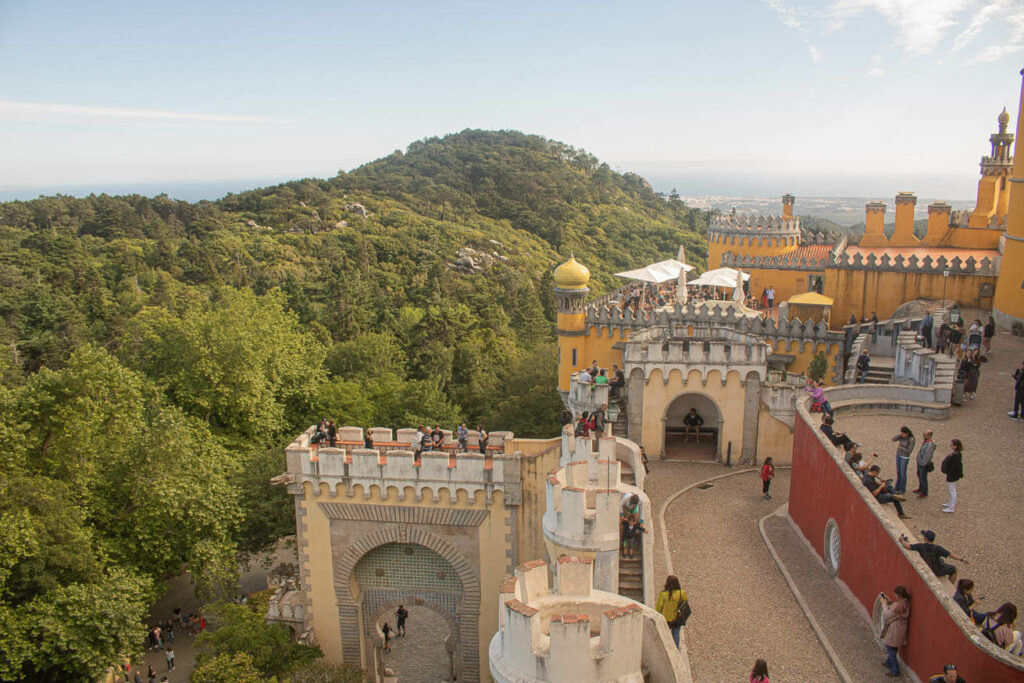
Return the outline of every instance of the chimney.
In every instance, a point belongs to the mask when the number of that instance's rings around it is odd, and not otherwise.
[[[929,246],[936,246],[940,244],[949,230],[949,224],[951,212],[951,207],[948,203],[942,202],[935,202],[928,205],[928,219],[927,232],[923,242]]]
[[[884,225],[886,206],[884,202],[868,202],[866,206],[865,232],[858,246],[868,248],[888,245],[884,232]]]
[[[913,192],[899,192],[895,198],[896,208],[894,232],[889,240],[890,246],[915,246],[919,244],[919,240],[914,235],[914,210],[917,199]]]
[[[783,210],[782,215],[784,219],[789,219],[793,218],[793,209],[795,201],[795,197],[791,194],[786,193],[782,197]]]

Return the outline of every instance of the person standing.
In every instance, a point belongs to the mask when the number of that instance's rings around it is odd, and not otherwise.
[[[757,659],[749,678],[750,683],[770,683],[767,664],[764,659]]]
[[[896,454],[896,459],[897,479],[894,488],[895,492],[902,495],[906,493],[907,477],[907,472],[909,461],[915,445],[915,438],[910,429],[906,426],[902,426],[899,433],[891,439],[898,444]]]
[[[677,623],[677,614],[679,605],[683,602],[688,600],[686,593],[682,589],[678,578],[674,575],[668,575],[663,589],[659,594],[656,601],[656,611],[663,615],[668,624],[677,648],[679,647],[680,631],[682,625]]]
[[[483,429],[482,425],[478,424],[477,426],[478,436],[478,441],[480,453],[486,455],[486,451],[489,439],[487,432]]]
[[[928,496],[928,473],[934,470],[934,465],[933,460],[935,448],[932,429],[923,431],[923,440],[916,457],[917,475],[919,483],[918,488],[914,491],[918,498],[923,498]]]
[[[1022,361],[1014,373],[1013,378],[1015,382],[1015,390],[1013,408],[1008,414],[1012,419],[1020,420],[1024,420],[1024,361]]]
[[[396,619],[396,637],[403,637],[406,633],[405,623],[408,617],[408,610],[404,608],[404,605],[400,604],[395,613]]]
[[[770,500],[771,496],[769,491],[772,479],[774,478],[774,469],[773,462],[771,457],[767,457],[765,460],[760,473],[760,477],[763,483],[762,490],[764,500]]]
[[[992,346],[992,340],[995,335],[995,329],[996,327],[993,316],[989,316],[987,321],[984,326],[983,331],[983,347],[986,353],[991,353],[992,351],[991,344]]]
[[[957,501],[957,488],[956,483],[963,478],[962,442],[958,439],[951,440],[951,453],[945,457],[940,467],[940,471],[946,475],[949,497],[949,502],[943,506],[942,511],[946,513],[954,513]]]
[[[393,632],[391,628],[387,622],[384,622],[381,628],[384,644],[384,653],[391,653],[391,648],[389,643],[392,637]]]
[[[171,671],[175,669],[175,656],[173,648],[168,647],[165,654],[165,657],[167,665],[167,670]]]
[[[457,435],[460,452],[466,452],[468,449],[468,443],[469,431],[465,422],[461,422],[457,429]],[[571,413],[569,413],[569,421],[571,424]]]
[[[769,313],[770,315],[773,310],[775,301],[776,293],[773,285],[770,284],[767,291],[767,305]]]
[[[926,311],[924,316],[921,321],[919,329],[920,336],[922,337],[923,346],[930,349],[932,346],[932,330],[934,323],[934,319],[930,311]]]
[[[905,587],[901,585],[894,588],[895,597],[891,598],[883,592],[880,596],[885,604],[883,616],[883,625],[882,640],[888,654],[887,658],[883,665],[888,669],[887,675],[894,677],[900,676],[900,669],[898,659],[898,648],[906,643],[910,610],[910,596]]]

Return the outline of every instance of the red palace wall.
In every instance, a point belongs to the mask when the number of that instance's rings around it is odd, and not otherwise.
[[[923,680],[941,672],[944,663],[955,662],[966,681],[1024,681],[1024,672],[973,642],[958,622],[962,620],[964,629],[986,645],[990,645],[951,599],[941,598],[935,592],[941,590],[936,577],[923,578],[908,555],[898,542],[899,532],[884,519],[877,503],[870,501],[866,489],[855,480],[839,451],[826,442],[818,429],[809,425],[818,422],[801,405],[796,416],[790,491],[789,514],[821,558],[827,521],[832,517],[838,526],[841,542],[841,558],[837,577],[845,584],[870,615],[881,590],[892,596],[894,586],[905,585],[911,596],[911,613],[907,645],[899,650],[904,662]],[[959,613],[956,620],[947,610],[947,604]],[[936,582],[934,592],[928,582]]]

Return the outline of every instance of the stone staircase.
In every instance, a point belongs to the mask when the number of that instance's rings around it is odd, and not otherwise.
[[[620,549],[618,594],[630,598],[642,604],[643,600],[643,568],[642,553],[631,558],[623,556]]]
[[[867,384],[890,384],[894,373],[894,359],[890,357],[872,357],[870,365],[865,382]]]

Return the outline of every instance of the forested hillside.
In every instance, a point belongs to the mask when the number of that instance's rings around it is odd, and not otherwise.
[[[691,263],[704,259],[706,215],[657,196],[639,176],[617,174],[589,154],[556,142],[515,132],[468,131],[430,139],[327,181],[308,179],[193,204],[159,197],[48,197],[0,206],[0,444],[0,680],[84,680],[141,642],[141,621],[163,578],[189,567],[206,588],[233,581],[237,552],[261,548],[293,527],[291,501],[267,480],[283,470],[283,444],[322,415],[359,426],[400,426],[437,421],[451,427],[463,419],[529,436],[550,436],[558,430],[551,270],[572,251],[593,270],[595,291],[615,285],[613,272],[669,257],[684,243]]]

